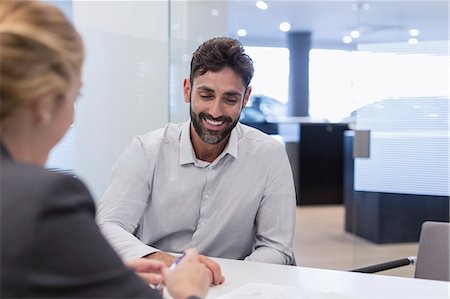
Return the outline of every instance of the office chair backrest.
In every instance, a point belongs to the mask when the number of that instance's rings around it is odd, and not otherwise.
[[[450,253],[449,246],[450,248],[450,223],[446,222],[434,222],[426,221],[422,226],[417,257],[415,276],[417,278],[450,281],[450,261],[449,257]]]

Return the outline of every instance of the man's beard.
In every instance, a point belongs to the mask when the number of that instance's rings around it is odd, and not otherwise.
[[[198,116],[194,113],[191,105],[190,110],[190,117],[196,132],[203,142],[210,144],[215,144],[219,143],[228,137],[233,129],[237,124],[239,120],[239,117],[233,122],[231,118],[227,116],[222,116],[218,118],[215,118],[210,115],[203,112],[200,112]],[[223,121],[227,125],[223,129],[219,130],[210,130],[202,126],[201,121],[204,119],[209,119],[215,121]]]

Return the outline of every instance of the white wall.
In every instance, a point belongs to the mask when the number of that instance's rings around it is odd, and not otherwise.
[[[168,0],[159,1],[73,1],[73,20],[84,39],[86,50],[86,57],[83,80],[82,96],[77,104],[75,127],[75,173],[88,185],[95,199],[99,199],[109,183],[112,167],[120,154],[130,142],[133,136],[164,126],[168,121],[168,45],[169,4]]]

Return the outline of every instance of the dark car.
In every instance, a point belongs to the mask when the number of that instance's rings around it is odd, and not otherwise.
[[[281,116],[285,116],[287,112],[287,105],[278,101],[278,100],[262,95],[254,95],[256,96],[251,96],[247,104],[246,108],[242,111],[240,120],[244,123],[250,123],[269,122],[273,119]]]
[[[287,105],[282,103],[275,99],[262,95],[256,95],[250,97],[245,109],[241,113],[240,121],[245,124],[249,125],[269,134],[277,134],[277,124],[272,121],[278,117],[285,116],[287,112]]]

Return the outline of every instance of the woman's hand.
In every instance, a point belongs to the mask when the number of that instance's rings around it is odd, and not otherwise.
[[[177,265],[175,269],[171,270],[167,268],[163,269],[164,282],[170,294],[176,299],[184,299],[190,296],[197,296],[203,298],[206,296],[213,279],[211,272],[205,265],[204,263],[200,262],[199,255],[195,249],[188,249],[185,256]]]
[[[139,259],[127,261],[125,264],[128,267],[132,269],[145,281],[150,284],[157,285],[163,281],[163,277],[162,272],[167,266],[162,262],[145,258],[139,258]]]

